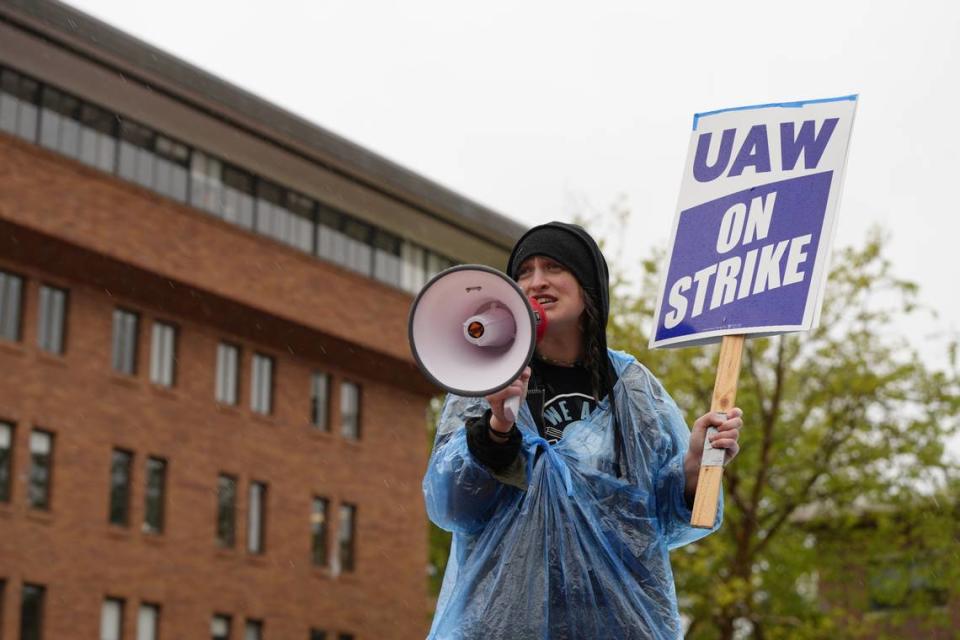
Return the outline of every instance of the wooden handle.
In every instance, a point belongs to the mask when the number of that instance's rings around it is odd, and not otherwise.
[[[696,493],[692,511],[691,526],[710,529],[715,523],[723,471],[724,450],[711,448],[709,436],[716,432],[716,427],[709,427],[705,441]],[[711,406],[711,412],[725,413],[732,409],[735,403],[742,351],[745,336],[741,335],[723,336],[721,344],[714,390]]]

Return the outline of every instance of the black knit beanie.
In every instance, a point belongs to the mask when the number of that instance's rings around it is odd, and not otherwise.
[[[529,257],[537,255],[546,256],[560,263],[574,275],[580,285],[596,303],[601,317],[601,326],[606,326],[609,310],[609,280],[606,262],[598,246],[591,236],[581,226],[558,222],[551,222],[531,229],[516,243],[508,263],[508,274],[516,281],[520,265]]]

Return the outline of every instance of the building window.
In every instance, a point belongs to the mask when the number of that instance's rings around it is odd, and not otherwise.
[[[115,309],[113,316],[113,366],[114,370],[124,374],[133,375],[136,371],[138,332],[138,314],[120,309]]]
[[[0,69],[0,130],[33,142],[37,139],[38,107],[40,89],[39,84],[33,80],[22,76],[8,69]]]
[[[318,204],[317,213],[318,222],[317,229],[316,251],[319,256],[340,265],[346,265],[346,252],[345,239],[340,230],[342,223],[342,215],[334,209]]]
[[[64,94],[50,87],[44,87],[42,94],[42,103],[40,133],[40,144],[75,159],[79,154],[79,126],[78,122],[80,102],[75,97]]]
[[[217,505],[217,539],[219,546],[226,548],[232,548],[235,544],[236,500],[237,479],[229,475],[221,474],[218,478]]]
[[[101,612],[101,621],[100,640],[120,640],[122,636],[124,600],[116,598],[106,598],[103,602]]]
[[[146,478],[145,507],[143,529],[147,533],[160,534],[164,528],[165,506],[165,491],[167,462],[163,459],[148,456],[146,466]]]
[[[29,473],[28,496],[28,503],[30,507],[41,509],[49,509],[50,501],[52,478],[53,450],[53,434],[36,429],[31,432],[30,443],[31,464]]]
[[[272,381],[274,361],[271,357],[259,354],[254,354],[252,362],[251,391],[251,409],[259,414],[270,415],[272,408]]]
[[[12,424],[0,421],[0,502],[9,502],[11,494],[13,450],[13,438],[14,432]]]
[[[43,636],[43,627],[45,596],[45,586],[33,584],[24,584],[22,590],[20,621],[20,640],[41,640]]]
[[[327,636],[326,631],[317,629],[311,629],[309,633],[309,640],[327,640]]]
[[[312,547],[312,560],[314,565],[325,566],[328,561],[328,550],[327,546],[328,532],[328,500],[314,496],[311,517]]]
[[[114,172],[116,152],[116,140],[114,135],[116,119],[112,113],[88,104],[82,104],[80,110],[80,143],[78,159],[88,165],[110,173]]]
[[[282,187],[260,180],[258,187],[256,230],[260,233],[308,253],[312,253],[314,233],[314,204],[310,199],[288,191]]]
[[[192,153],[191,168],[191,204],[223,219],[251,230],[254,225],[254,179],[252,175],[239,169],[225,165],[219,160],[194,149]]]
[[[230,636],[231,621],[231,616],[222,614],[215,614],[211,621],[211,640],[229,640]]]
[[[263,623],[259,620],[248,619],[245,625],[244,636],[244,640],[262,640],[263,636]]]
[[[455,262],[431,252],[427,252],[427,275],[428,279],[444,270],[453,266]]]
[[[424,249],[408,242],[403,242],[401,251],[402,267],[401,285],[404,290],[413,293],[419,292],[426,283],[426,257]]]
[[[400,238],[383,230],[376,229],[373,236],[374,260],[373,274],[375,278],[380,281],[400,288],[402,281],[401,250],[401,242]]]
[[[66,291],[61,289],[45,285],[41,285],[39,292],[38,337],[38,345],[42,350],[55,354],[62,354],[64,349],[64,333],[66,313],[67,297]]]
[[[236,405],[238,401],[238,384],[239,380],[238,371],[240,350],[236,346],[221,342],[218,346],[216,370],[216,400],[221,403],[231,405]]]
[[[154,142],[154,152],[156,157],[154,167],[154,182],[152,188],[159,193],[181,202],[187,202],[190,149],[184,145],[158,134]]]
[[[191,172],[191,204],[196,207],[202,209],[219,216],[222,209],[222,193],[221,166],[220,161],[196,150],[192,153]]]
[[[340,508],[339,517],[338,544],[338,563],[340,571],[351,572],[355,570],[355,543],[356,513],[357,509],[355,505],[347,504],[342,504]]]
[[[160,322],[154,322],[153,327],[151,346],[151,367],[150,376],[151,382],[163,386],[169,387],[173,386],[175,375],[176,353],[176,330],[174,326]]]
[[[317,211],[317,253],[322,257],[342,266],[368,276],[372,276],[373,258],[373,247],[371,246],[373,230],[371,226],[343,214],[320,204]]]
[[[247,542],[247,550],[254,554],[262,554],[265,549],[265,533],[267,490],[267,484],[258,482],[251,482],[249,490]]]
[[[222,204],[221,215],[223,219],[249,229],[254,227],[254,186],[255,180],[252,175],[238,168],[224,165],[222,169]]]
[[[344,217],[343,232],[346,244],[346,261],[345,266],[364,275],[370,276],[372,272],[372,253],[371,238],[373,230],[370,226],[357,220]]]
[[[138,613],[136,640],[157,640],[158,636],[160,616],[160,606],[148,603],[143,603],[140,607]]]
[[[344,437],[353,440],[358,440],[360,436],[360,386],[351,382],[342,382],[341,387],[340,400],[341,432]]]
[[[112,453],[110,479],[110,490],[109,523],[126,527],[129,523],[131,476],[133,457],[131,452],[120,449],[114,449]]]
[[[116,149],[114,134],[115,117],[110,113],[92,105],[82,103],[76,98],[46,86],[43,92],[40,132],[40,144],[103,171],[112,173],[114,169]]]
[[[181,202],[187,202],[188,180],[188,171],[190,155],[189,148],[153,131],[146,127],[124,119],[120,125],[120,147],[118,167],[118,175],[134,183]]]
[[[20,330],[22,287],[22,278],[6,272],[0,271],[0,339],[15,341],[20,341]]]
[[[316,372],[312,375],[311,382],[311,423],[318,429],[322,431],[329,431],[329,396],[330,378],[328,374],[321,372]]]

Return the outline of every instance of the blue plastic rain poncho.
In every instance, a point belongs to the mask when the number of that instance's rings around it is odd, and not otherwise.
[[[521,453],[525,460],[525,490],[501,481],[472,457],[466,442],[465,419],[483,414],[488,406],[484,399],[448,396],[438,426],[438,433],[423,486],[429,518],[442,528],[455,533],[430,638],[493,640],[679,638],[682,634],[668,550],[695,541],[710,532],[688,526],[691,514],[685,502],[683,464],[690,433],[678,408],[655,377],[628,354],[608,352],[619,378],[614,387],[615,405],[623,431],[621,478],[614,474],[614,424],[608,397],[601,401],[588,419],[569,424],[559,442],[551,446],[539,434],[526,403],[516,421],[523,438]]]

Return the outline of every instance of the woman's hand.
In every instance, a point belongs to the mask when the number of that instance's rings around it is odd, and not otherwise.
[[[734,459],[740,450],[739,439],[740,430],[743,426],[742,410],[735,407],[725,414],[713,412],[702,415],[694,422],[691,432],[688,451],[684,461],[684,470],[686,478],[686,493],[688,497],[688,502],[692,502],[692,498],[695,493],[698,482],[700,466],[708,427],[714,426],[719,431],[710,438],[711,447],[725,450],[724,466]]]
[[[526,394],[531,372],[530,367],[526,367],[520,376],[507,387],[500,391],[485,397],[491,408],[492,413],[490,424],[492,430],[503,434],[504,441],[513,426],[514,421],[507,418],[504,411],[504,402],[509,398],[518,396],[522,399]]]

